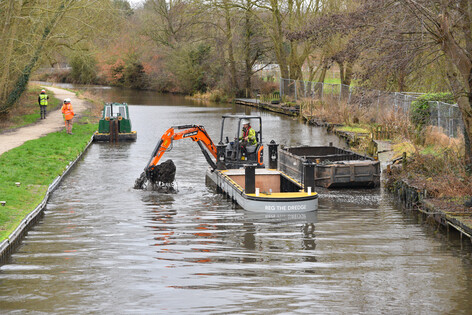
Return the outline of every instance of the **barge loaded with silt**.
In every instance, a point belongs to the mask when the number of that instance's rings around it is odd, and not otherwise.
[[[128,105],[125,103],[106,103],[102,111],[102,116],[99,122],[98,131],[94,133],[93,140],[96,141],[107,141],[111,142],[124,141],[135,141],[137,137],[136,131],[132,131],[131,122],[129,115]]]
[[[315,211],[318,206],[318,196],[316,192],[312,191],[314,184],[313,178],[306,176],[303,183],[292,178],[276,168],[277,146],[273,141],[269,145],[270,169],[266,169],[263,162],[262,121],[260,116],[234,115],[223,115],[220,140],[217,146],[215,145],[202,125],[184,125],[171,127],[163,135],[156,146],[144,171],[136,181],[134,188],[141,189],[150,187],[154,189],[165,187],[170,188],[175,176],[169,176],[165,169],[164,163],[158,164],[162,156],[172,145],[174,140],[189,138],[197,143],[210,166],[206,174],[206,182],[228,196],[243,209],[254,212],[278,213]],[[226,134],[228,123],[232,126],[236,125],[236,131],[230,139]]]

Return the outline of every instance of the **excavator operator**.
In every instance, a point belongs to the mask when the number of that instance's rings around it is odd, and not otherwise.
[[[241,121],[243,125],[242,132],[242,136],[239,138],[241,147],[241,151],[243,155],[243,156],[247,156],[248,152],[247,146],[256,146],[257,144],[256,133],[254,129],[250,126],[250,124],[249,120],[245,119]]]
[[[244,119],[242,121],[243,126],[242,131],[242,135],[239,140],[240,140],[242,145],[246,146],[247,145],[257,145],[256,133],[254,129],[250,126],[250,122],[248,120]]]

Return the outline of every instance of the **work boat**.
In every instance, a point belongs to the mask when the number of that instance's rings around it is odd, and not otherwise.
[[[174,164],[165,162],[158,164],[164,153],[173,146],[173,141],[188,138],[196,141],[210,166],[206,174],[206,182],[228,196],[243,209],[254,212],[277,213],[288,213],[307,212],[317,210],[318,204],[318,194],[311,190],[314,186],[314,163],[304,163],[306,168],[302,182],[295,179],[277,169],[277,144],[272,140],[269,145],[269,168],[265,168],[263,161],[262,121],[260,116],[237,115],[223,115],[220,141],[216,146],[202,125],[183,125],[170,127],[163,135],[154,149],[150,159],[141,175],[136,180],[134,188],[139,189],[172,185],[175,174],[175,167],[169,167]],[[236,125],[236,132],[232,134],[234,140],[230,141],[228,136],[224,136],[229,121],[232,131]],[[255,141],[244,143],[248,128],[252,128],[251,134]]]
[[[266,169],[247,166],[243,169],[212,170],[208,169],[206,175],[206,181],[208,185],[216,187],[217,191],[224,193],[234,202],[247,211],[270,213],[290,213],[307,212],[317,210],[318,206],[318,194],[311,191],[311,187],[307,187],[306,192],[302,184],[289,177],[284,173],[275,169]]]

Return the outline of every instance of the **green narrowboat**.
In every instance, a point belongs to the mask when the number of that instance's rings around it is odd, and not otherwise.
[[[111,142],[128,140],[135,141],[137,137],[136,131],[132,131],[131,122],[129,115],[128,105],[125,103],[105,103],[99,123],[98,131],[94,135],[94,141],[109,141]]]

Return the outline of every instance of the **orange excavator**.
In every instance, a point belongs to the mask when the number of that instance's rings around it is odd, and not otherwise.
[[[157,144],[153,151],[150,159],[141,175],[136,180],[134,187],[136,189],[143,189],[147,181],[154,185],[162,185],[170,187],[175,178],[175,166],[171,159],[158,165],[164,153],[171,149],[174,140],[178,140],[189,138],[198,144],[208,163],[212,169],[238,168],[246,164],[257,164],[258,167],[264,167],[263,162],[262,130],[261,119],[259,116],[233,115],[224,115],[223,119],[220,142],[216,146],[202,125],[186,125],[174,126],[168,129],[163,135]],[[255,145],[247,146],[242,143],[239,131],[243,121],[258,120],[258,125],[259,129],[256,133],[258,143]],[[226,119],[238,119],[236,138],[230,143],[227,136],[223,143],[223,132]]]

